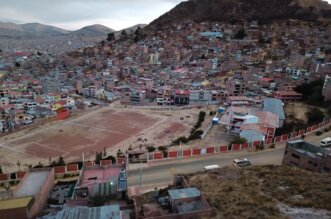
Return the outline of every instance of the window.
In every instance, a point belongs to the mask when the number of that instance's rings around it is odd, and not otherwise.
[[[310,159],[308,162],[308,164],[313,165],[314,165],[316,168],[317,164],[316,162],[312,162]]]
[[[295,159],[300,159],[300,156],[292,153],[292,157],[297,158]]]
[[[290,161],[290,164],[293,165],[298,166],[298,163],[296,163],[292,161]]]

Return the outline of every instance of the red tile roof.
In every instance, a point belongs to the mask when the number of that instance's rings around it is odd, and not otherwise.
[[[189,91],[187,90],[175,90],[175,94],[176,94],[179,95],[177,94],[185,95],[189,95]]]

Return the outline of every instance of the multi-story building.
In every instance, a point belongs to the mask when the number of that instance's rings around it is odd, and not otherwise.
[[[239,96],[244,94],[246,90],[246,84],[241,80],[231,78],[230,77],[226,83],[226,88],[231,96]]]
[[[134,105],[138,105],[144,103],[145,98],[146,94],[147,93],[143,90],[133,90],[135,91],[131,91],[130,96],[130,103]]]
[[[189,104],[192,105],[200,105],[207,104],[211,103],[211,92],[207,90],[190,90],[189,93]]]
[[[298,93],[295,91],[276,91],[272,93],[274,98],[282,100],[283,102],[296,101],[301,100],[302,98],[302,94]]]
[[[293,141],[289,141],[286,146],[285,151],[283,158],[283,164],[291,166],[295,166],[304,169],[315,172],[324,172],[331,173],[331,152],[324,148],[310,144],[302,140],[295,140]]]
[[[327,101],[331,101],[331,76],[326,75],[323,87],[322,94],[324,96],[324,100]]]
[[[61,88],[59,80],[57,80],[49,78],[44,78],[42,81],[42,89],[44,94],[53,93],[59,93],[61,90]]]
[[[189,103],[189,98],[190,92],[187,90],[175,90],[174,97],[174,104],[177,105],[188,105]]]

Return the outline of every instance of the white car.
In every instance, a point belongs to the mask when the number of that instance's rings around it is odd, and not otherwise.
[[[210,170],[219,169],[220,168],[219,165],[207,165],[209,166],[205,166],[204,169],[206,171]]]
[[[243,167],[246,166],[250,166],[251,164],[251,162],[246,158],[242,158],[244,159],[234,159],[232,164],[235,166]]]
[[[33,123],[33,121],[31,120],[25,120],[24,119],[23,124],[26,125]]]
[[[322,139],[320,143],[321,148],[322,147],[326,147],[331,146],[331,137],[327,137],[329,138]]]

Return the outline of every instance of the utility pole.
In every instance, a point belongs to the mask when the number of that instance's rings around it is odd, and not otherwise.
[[[141,168],[142,163],[141,161],[140,165],[141,163],[140,167],[140,171],[139,180],[140,189],[141,191],[142,181],[142,166]]]

